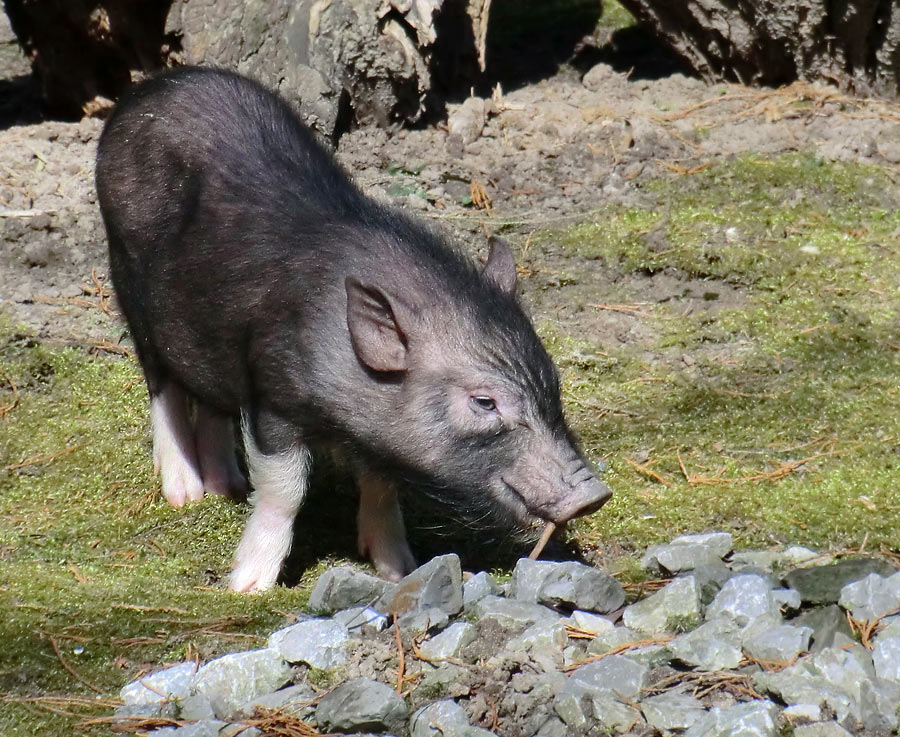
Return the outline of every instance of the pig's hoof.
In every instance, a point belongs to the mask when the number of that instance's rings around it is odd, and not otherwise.
[[[245,593],[252,593],[264,591],[274,586],[280,572],[282,561],[269,558],[264,560],[255,559],[252,557],[236,560],[229,587],[233,591]]]
[[[204,474],[203,481],[203,487],[207,493],[219,495],[235,499],[241,499],[245,498],[248,490],[248,485],[246,480],[236,468],[235,471],[222,474],[217,473],[209,474]]]
[[[401,545],[397,545],[387,549],[376,551],[370,551],[371,560],[379,576],[388,581],[397,582],[416,569],[417,565],[415,560],[405,541]]]
[[[186,502],[199,501],[204,497],[204,489],[202,481],[194,469],[185,463],[168,464],[162,463],[162,487],[165,498],[173,507],[182,507]]]

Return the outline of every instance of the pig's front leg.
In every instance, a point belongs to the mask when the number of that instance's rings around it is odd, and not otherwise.
[[[416,563],[407,542],[405,528],[395,487],[380,476],[364,469],[356,474],[356,480],[360,495],[360,502],[358,514],[358,546],[360,554],[370,558],[380,576],[391,581],[398,581],[416,568]]]
[[[163,495],[172,506],[181,507],[188,501],[196,501],[202,499],[204,491],[198,465],[193,426],[191,421],[186,394],[177,384],[168,381],[163,384],[159,393],[152,396],[150,408],[153,442],[154,471],[161,475]]]
[[[251,484],[253,488],[250,500],[253,509],[236,553],[230,588],[242,592],[262,591],[271,587],[275,584],[284,561],[290,550],[293,532],[293,521],[307,491],[311,458],[307,447],[296,441],[284,450],[267,454],[260,450],[246,420],[242,426]]]

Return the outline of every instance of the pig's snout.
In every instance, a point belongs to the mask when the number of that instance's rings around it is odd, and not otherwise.
[[[594,513],[604,505],[612,496],[612,491],[603,483],[597,479],[587,467],[583,467],[584,471],[578,473],[578,478],[574,483],[570,482],[570,490],[552,512],[553,521],[559,525],[572,519]]]

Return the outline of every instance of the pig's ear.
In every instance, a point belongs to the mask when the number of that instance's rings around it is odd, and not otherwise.
[[[407,337],[397,318],[398,307],[403,307],[377,287],[363,284],[351,275],[344,280],[347,296],[347,322],[353,347],[360,361],[372,371],[404,371],[407,367]]]
[[[490,252],[482,273],[485,278],[494,284],[503,292],[510,295],[515,292],[517,281],[517,275],[514,257],[508,243],[502,239],[492,236],[489,238]]]

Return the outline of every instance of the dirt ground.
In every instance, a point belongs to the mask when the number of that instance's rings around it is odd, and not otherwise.
[[[712,85],[678,74],[656,79],[636,79],[602,62],[583,75],[566,66],[551,78],[513,90],[495,92],[481,137],[467,145],[448,135],[446,125],[392,132],[370,127],[348,132],[339,142],[337,157],[367,193],[399,204],[456,231],[475,254],[484,254],[485,234],[500,234],[512,241],[518,252],[526,300],[537,314],[552,316],[563,332],[596,341],[641,342],[640,329],[625,315],[583,309],[586,303],[604,300],[614,285],[622,302],[660,302],[675,296],[687,300],[687,309],[719,309],[740,304],[741,294],[726,284],[717,285],[717,300],[703,299],[711,286],[674,274],[623,275],[600,269],[552,247],[529,250],[532,234],[586,220],[600,207],[639,204],[664,207],[644,185],[657,178],[688,176],[712,162],[751,151],[766,154],[804,150],[826,159],[900,164],[900,117],[880,103],[848,100],[829,88],[799,85],[780,90],[757,90],[722,84]],[[93,160],[103,121],[87,118],[79,122],[35,121],[34,94],[25,82],[28,69],[6,27],[0,31],[0,106],[6,126],[0,133],[0,308],[44,338],[69,343],[118,343],[123,334],[122,323],[104,311],[83,308],[105,288],[107,267],[104,235],[93,186]],[[576,271],[580,278],[560,281],[559,274]]]

